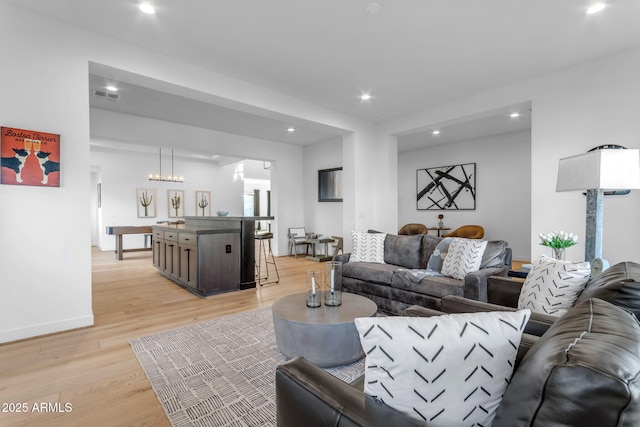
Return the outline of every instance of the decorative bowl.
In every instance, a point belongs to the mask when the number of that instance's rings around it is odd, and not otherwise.
[[[227,216],[229,212],[227,211],[217,211],[217,215],[222,217]]]

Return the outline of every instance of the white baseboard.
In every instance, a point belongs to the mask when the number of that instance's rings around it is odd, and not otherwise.
[[[91,315],[75,318],[62,320],[57,322],[36,325],[32,325],[22,328],[7,330],[0,330],[0,344],[3,343],[30,338],[38,336],[80,328],[94,325],[94,317],[92,313]]]

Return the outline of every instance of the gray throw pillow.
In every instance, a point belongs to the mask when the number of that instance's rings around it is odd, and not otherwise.
[[[497,241],[488,241],[485,251],[483,255],[480,269],[488,268],[493,267],[504,267],[504,259],[506,251],[508,245],[506,241],[499,240]]]
[[[433,252],[427,264],[427,269],[434,271],[441,272],[443,263],[448,251],[449,246],[453,239],[452,237],[448,237],[441,240],[436,247]]]

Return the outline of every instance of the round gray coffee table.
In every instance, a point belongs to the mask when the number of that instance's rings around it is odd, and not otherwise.
[[[364,356],[357,330],[353,320],[358,317],[371,317],[376,315],[377,306],[373,301],[358,295],[347,293],[342,293],[342,305],[337,307],[322,306],[315,308],[306,307],[305,293],[288,295],[278,300],[273,304],[272,309],[277,346],[281,353],[290,358],[297,356],[302,356],[316,365],[322,367],[341,366],[358,360]]]

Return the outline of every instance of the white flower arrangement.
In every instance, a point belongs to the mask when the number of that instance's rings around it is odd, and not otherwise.
[[[539,235],[541,245],[556,249],[564,249],[572,246],[577,244],[578,240],[577,234],[571,233],[567,233],[561,230],[562,231],[555,231],[547,234],[541,233]]]

